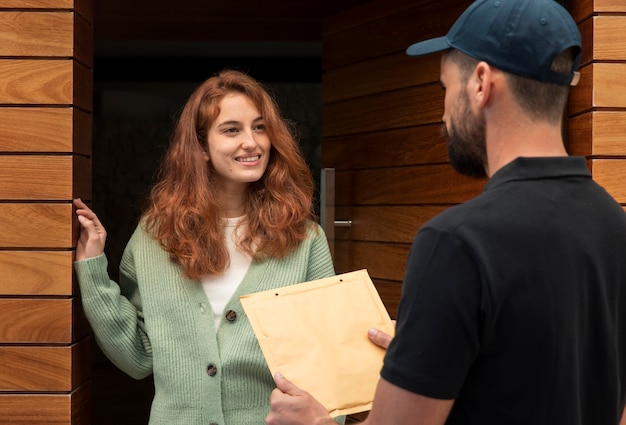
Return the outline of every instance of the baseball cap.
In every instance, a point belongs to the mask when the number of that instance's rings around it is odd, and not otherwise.
[[[571,15],[556,0],[477,0],[464,11],[450,29],[447,35],[415,43],[407,48],[406,53],[411,56],[419,56],[454,48],[480,61],[484,61],[497,68],[513,74],[544,82],[565,85],[576,85],[579,78],[578,68],[580,61],[582,44],[579,30]],[[551,66],[554,57],[570,47],[576,47],[572,70],[565,74],[552,71]]]

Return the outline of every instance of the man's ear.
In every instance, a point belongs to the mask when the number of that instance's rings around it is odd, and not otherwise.
[[[470,98],[474,99],[477,107],[481,109],[485,107],[491,94],[493,71],[490,65],[483,61],[481,61],[476,65],[473,77],[472,82],[469,86],[470,94]]]

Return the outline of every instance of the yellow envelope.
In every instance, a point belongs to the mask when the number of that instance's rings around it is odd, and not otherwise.
[[[312,394],[328,411],[332,417],[370,410],[382,363],[385,350],[373,344],[367,336],[368,329],[373,326],[393,336],[394,325],[367,272],[363,269],[327,278],[242,296],[240,300],[258,340],[272,374],[279,371],[296,385]]]

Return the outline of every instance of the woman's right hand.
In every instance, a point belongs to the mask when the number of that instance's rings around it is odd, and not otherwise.
[[[80,233],[77,243],[75,258],[77,261],[98,256],[103,253],[107,234],[105,229],[96,215],[81,199],[78,198],[73,200],[79,222],[81,226]]]

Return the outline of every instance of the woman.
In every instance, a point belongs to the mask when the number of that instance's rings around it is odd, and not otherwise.
[[[109,279],[104,251],[106,231],[95,214],[79,199],[73,200],[82,230],[77,244],[75,266],[85,312],[97,341],[103,352],[116,366],[137,380],[153,375],[155,391],[149,425],[196,425],[262,425],[269,410],[269,399],[274,383],[252,329],[239,301],[240,295],[332,276],[334,269],[325,235],[315,220],[312,204],[314,185],[310,171],[302,156],[290,124],[282,117],[274,100],[259,82],[239,71],[225,70],[207,80],[196,89],[185,104],[139,224],[127,244],[120,265],[119,284]]]

